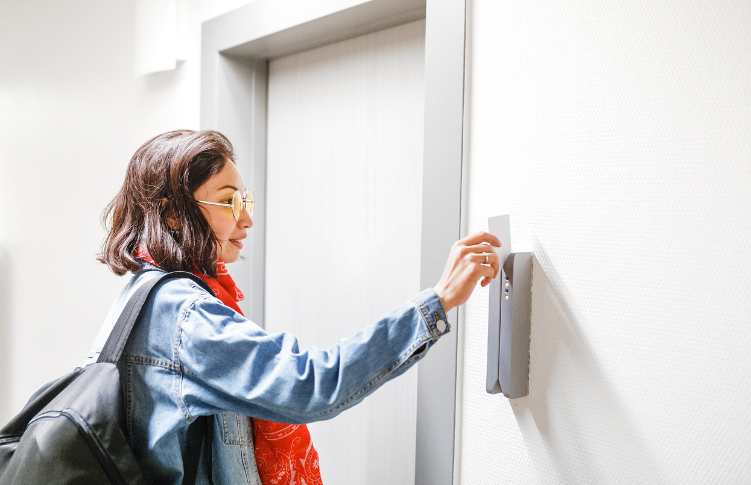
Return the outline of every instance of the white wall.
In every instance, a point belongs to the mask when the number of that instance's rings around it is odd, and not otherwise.
[[[750,282],[751,132],[751,4],[744,0],[706,1],[523,2],[469,0],[466,230],[484,229],[487,216],[510,212],[515,246],[536,252],[529,397],[513,401],[484,394],[486,294],[480,289],[466,307],[463,356],[459,473],[463,483],[744,483],[751,474],[748,437],[751,432]],[[199,22],[247,2],[186,0],[189,22],[189,57],[176,71],[133,78],[133,2],[1,0],[0,7],[0,420],[4,424],[38,386],[79,364],[122,281],[93,260],[103,234],[97,217],[118,188],[129,156],[148,137],[173,128],[198,127]],[[27,202],[36,193],[51,194],[44,211],[31,211]]]
[[[466,307],[464,326],[459,475],[463,484],[748,483],[751,478],[751,295],[751,6],[748,1],[617,0],[581,2],[472,0],[468,2],[466,182],[465,224],[468,231],[485,229],[488,216],[510,213],[514,250],[534,250],[530,396],[512,401],[484,391],[487,308],[487,290],[477,290]]]
[[[126,164],[137,147],[155,134],[178,128],[199,128],[200,22],[249,2],[240,0],[184,0],[187,40],[187,58],[176,70],[134,78],[134,1],[121,2],[79,1],[5,0],[0,1],[0,226],[0,424],[8,421],[39,386],[81,364],[116,292],[124,282],[94,260],[104,234],[99,221],[101,211],[120,187]],[[34,197],[44,197],[40,205]]]
[[[270,333],[288,331],[299,337],[300,347],[328,348],[364,327],[420,291],[420,245],[422,186],[425,21],[418,21],[270,61],[269,68],[267,172],[266,328]],[[320,459],[322,480],[327,484],[414,484],[417,380],[415,367],[355,407],[330,420],[309,425]]]

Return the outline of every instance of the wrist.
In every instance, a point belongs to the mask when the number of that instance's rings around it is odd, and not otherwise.
[[[444,289],[437,286],[433,288],[433,289],[438,297],[443,308],[445,314],[448,314],[449,311],[455,307],[450,304],[449,300],[445,294],[446,293]]]

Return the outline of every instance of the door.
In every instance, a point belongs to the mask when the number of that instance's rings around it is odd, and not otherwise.
[[[269,61],[268,72],[265,326],[269,334],[284,331],[297,335],[301,347],[327,348],[365,326],[420,291],[420,251],[423,149],[423,100],[425,20],[421,20]],[[414,484],[417,371],[415,367],[356,406],[333,419],[309,425],[319,455],[323,482],[327,484]]]

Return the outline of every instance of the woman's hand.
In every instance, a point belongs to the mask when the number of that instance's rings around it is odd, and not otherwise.
[[[500,269],[499,259],[495,251],[489,245],[500,247],[501,243],[496,237],[485,232],[478,232],[454,243],[442,275],[439,282],[434,288],[446,312],[466,302],[477,284],[478,280],[482,280],[481,284],[484,288],[496,277]]]

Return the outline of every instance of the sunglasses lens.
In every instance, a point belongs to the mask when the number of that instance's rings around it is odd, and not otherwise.
[[[233,195],[232,202],[232,210],[234,218],[237,220],[239,219],[242,209],[243,202],[241,193],[239,191],[235,191]]]
[[[250,215],[252,216],[253,212],[254,202],[253,194],[251,190],[247,189],[245,193],[245,197],[247,209]]]

